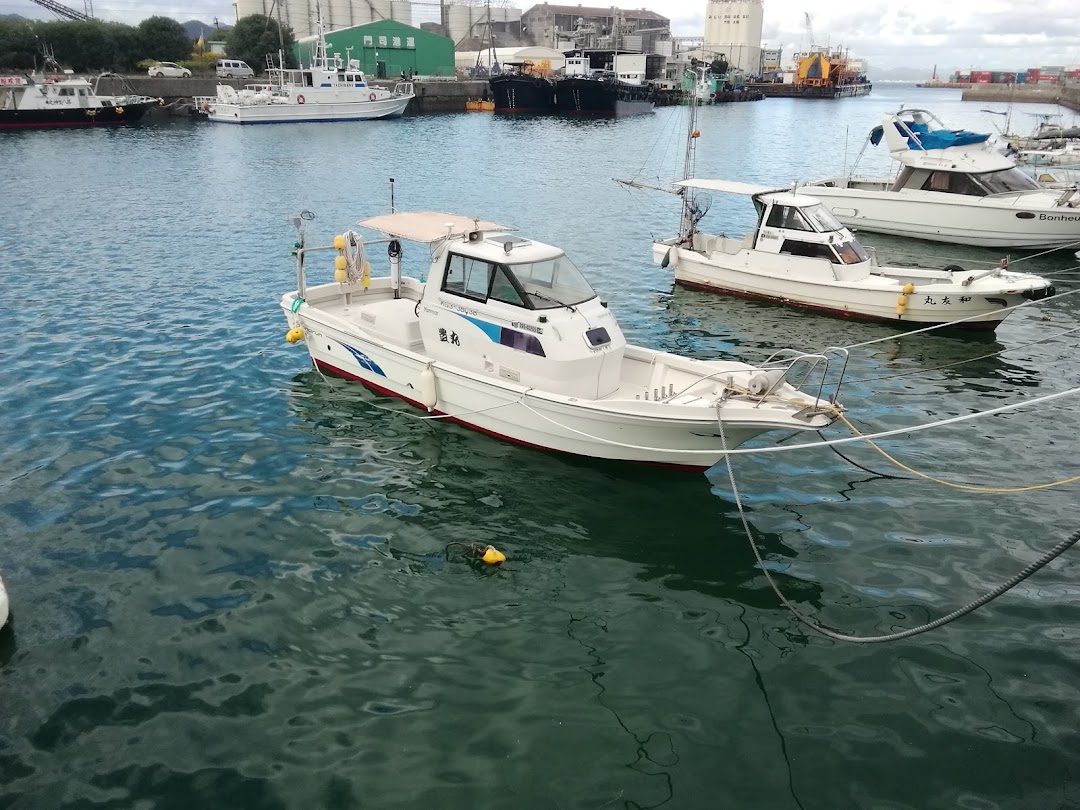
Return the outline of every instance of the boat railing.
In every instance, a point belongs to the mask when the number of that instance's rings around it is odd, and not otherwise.
[[[825,388],[834,388],[832,394],[826,401],[837,402],[846,373],[849,360],[849,352],[843,347],[827,347],[819,353],[807,353],[791,348],[777,350],[758,366],[765,372],[783,370],[781,375],[768,375],[771,383],[768,388],[759,394],[755,407],[760,406],[785,381],[797,389],[801,390],[810,383],[816,372],[820,371],[816,396],[819,401],[825,399]],[[830,371],[839,365],[839,371],[834,373],[835,380],[830,382]],[[801,370],[801,376],[796,372]]]

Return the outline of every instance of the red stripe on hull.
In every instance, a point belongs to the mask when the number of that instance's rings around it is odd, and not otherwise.
[[[721,293],[744,299],[783,305],[858,321],[882,323],[907,328],[920,328],[941,325],[949,322],[922,322],[882,317],[844,310],[807,304],[789,299],[758,294],[695,282],[676,279],[676,284],[687,288],[716,293]],[[975,331],[994,331],[1002,321],[972,321],[956,324],[954,328]]]
[[[621,461],[617,459],[604,459],[599,457],[587,456],[532,443],[490,430],[448,415],[436,409],[429,409],[421,403],[366,379],[320,360],[313,360],[316,367],[332,375],[360,383],[379,394],[398,398],[419,409],[445,417],[442,421],[449,421],[467,428],[480,432],[493,438],[533,449],[607,461]],[[634,463],[643,464],[674,470],[698,473],[708,470],[713,465],[684,465],[661,462],[630,460]]]

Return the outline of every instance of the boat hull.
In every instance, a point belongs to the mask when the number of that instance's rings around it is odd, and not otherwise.
[[[678,249],[678,259],[673,262],[675,281],[680,286],[752,299],[855,320],[881,322],[903,327],[919,327],[943,324],[970,318],[956,328],[978,331],[993,331],[1009,313],[1006,308],[1028,301],[1023,291],[1035,288],[1039,291],[1028,295],[1035,297],[1053,293],[1052,288],[1036,285],[1033,280],[1023,279],[1009,289],[978,290],[958,284],[921,284],[919,278],[912,276],[916,291],[905,297],[904,313],[898,313],[897,305],[902,293],[902,284],[881,282],[878,289],[861,288],[854,284],[829,283],[796,278],[794,273],[775,275],[739,269],[736,257],[726,268],[716,261],[702,260],[694,250]],[[654,260],[660,261],[671,249],[671,245],[656,243],[653,248]]]
[[[510,75],[490,77],[489,85],[494,103],[494,112],[502,114],[548,114],[557,112],[554,83],[547,79],[539,77]]]
[[[135,123],[141,120],[149,109],[158,105],[156,101],[125,104],[121,106],[95,107],[79,107],[21,110],[0,109],[0,129],[29,129],[79,127],[114,126]]]
[[[716,409],[696,407],[691,417],[674,418],[657,414],[658,403],[633,401],[618,403],[618,408],[604,407],[605,401],[586,402],[550,395],[512,382],[498,381],[432,361],[424,355],[354,332],[345,332],[320,316],[317,309],[295,314],[282,303],[289,325],[301,324],[313,365],[327,374],[358,382],[378,393],[393,396],[425,410],[422,375],[429,368],[434,375],[437,398],[430,413],[494,437],[533,448],[593,458],[639,462],[694,471],[707,470],[723,457],[724,444],[718,432]],[[801,423],[749,405],[724,420],[727,448],[733,448],[766,431],[778,429],[794,430],[819,428],[832,420]]]
[[[993,248],[1018,248],[1045,249],[1066,247],[1080,242],[1080,209],[1053,206],[1056,195],[1052,192],[1038,192],[1013,198],[967,198],[959,195],[922,191],[877,191],[833,187],[812,184],[799,190],[820,199],[844,225],[854,229],[926,240]]]
[[[408,96],[374,100],[298,104],[294,101],[281,104],[236,104],[218,101],[210,104],[206,116],[211,122],[233,124],[259,124],[354,121],[397,117],[402,116],[413,96]]]
[[[579,77],[567,77],[555,82],[556,107],[559,113],[565,115],[617,117],[647,113],[653,111],[654,105],[651,91],[647,88],[608,81]]]

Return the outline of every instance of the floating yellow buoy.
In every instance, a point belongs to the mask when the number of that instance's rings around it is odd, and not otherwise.
[[[295,344],[304,338],[304,332],[302,328],[298,327],[294,327],[288,331],[285,338],[288,343]]]
[[[501,552],[497,550],[494,546],[488,545],[485,550],[481,558],[487,565],[496,565],[505,562],[506,556]]]
[[[346,246],[346,241],[344,235],[336,235],[334,238],[333,245],[335,249],[340,250],[344,250]]]

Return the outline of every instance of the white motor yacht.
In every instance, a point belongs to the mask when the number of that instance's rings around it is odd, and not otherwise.
[[[323,372],[353,381],[489,435],[532,447],[597,458],[626,460],[702,470],[721,460],[724,451],[768,430],[816,431],[834,422],[841,407],[822,397],[829,359],[822,355],[782,356],[757,367],[734,361],[694,359],[627,344],[614,315],[560,248],[516,236],[506,227],[462,216],[427,212],[397,212],[358,223],[383,235],[366,240],[355,231],[336,237],[332,248],[307,247],[298,216],[297,289],[284,294],[280,302],[289,324],[288,341],[305,341],[314,364]],[[306,278],[308,257],[318,250],[335,250],[335,282],[309,287]],[[390,275],[372,278],[368,253],[373,245],[387,245]],[[403,250],[400,239],[418,243],[419,277],[402,276]],[[811,394],[797,388],[819,373],[823,376]]]
[[[1046,190],[1017,167],[1015,161],[988,144],[989,135],[948,129],[927,110],[904,109],[884,117],[882,125],[873,129],[867,143],[877,144],[884,138],[893,159],[901,165],[897,177],[869,179],[853,176],[823,179],[809,184],[808,192],[826,204],[844,225],[867,231],[984,247],[1055,248],[1080,245],[1080,189]]]
[[[350,59],[347,65],[339,54],[329,55],[320,16],[311,65],[297,69],[285,69],[282,64],[268,67],[269,82],[249,84],[239,91],[229,85],[218,84],[215,97],[195,97],[196,110],[213,122],[239,124],[357,121],[401,116],[415,95],[412,82],[402,81],[396,84],[393,91],[370,85],[357,60]]]
[[[873,251],[863,247],[815,196],[756,185],[709,179],[690,179],[676,183],[684,198],[683,230],[679,237],[653,243],[653,259],[658,263],[672,268],[677,284],[852,318],[923,326],[966,319],[958,327],[993,331],[1008,314],[1007,307],[1055,294],[1054,286],[1039,276],[1009,271],[1002,266],[973,270],[950,264],[942,269],[880,266]],[[698,207],[692,197],[695,189],[751,196],[758,214],[757,228],[747,235],[731,237],[704,233],[696,229]]]

